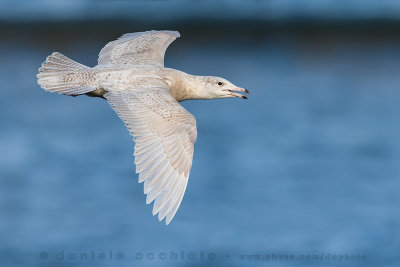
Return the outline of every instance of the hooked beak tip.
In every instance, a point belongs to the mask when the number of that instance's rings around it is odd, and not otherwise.
[[[225,91],[229,92],[231,96],[238,97],[245,99],[249,99],[247,97],[241,94],[235,92],[244,92],[248,94],[250,94],[250,92],[246,89],[239,87],[237,87],[233,89],[223,89],[223,91]]]

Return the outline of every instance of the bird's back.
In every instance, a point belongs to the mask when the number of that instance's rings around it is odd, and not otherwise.
[[[112,64],[105,65],[100,65],[96,66],[93,70],[95,74],[98,88],[106,88],[107,91],[112,91],[116,92],[125,91],[131,91],[136,88],[165,86],[168,85],[165,81],[164,72],[162,67],[151,65]]]

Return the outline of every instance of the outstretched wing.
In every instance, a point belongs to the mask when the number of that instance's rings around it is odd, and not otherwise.
[[[177,38],[181,36],[178,31],[148,31],[146,32],[141,32],[124,34],[118,39],[107,44],[100,52],[98,60],[98,64],[116,63],[137,64],[147,64],[164,65],[164,57],[167,47]]]
[[[191,167],[195,142],[197,138],[196,119],[176,101],[170,94],[167,88],[146,88],[127,92],[108,92],[105,96],[111,106],[125,123],[135,141],[135,157],[136,171],[139,175],[139,182],[144,182],[144,193],[147,194],[146,203],[151,203],[154,199],[153,216],[157,213],[160,221],[166,217],[166,224],[170,223],[181,203],[186,188]]]

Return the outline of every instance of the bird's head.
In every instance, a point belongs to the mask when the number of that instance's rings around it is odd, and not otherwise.
[[[235,97],[239,97],[247,100],[247,97],[236,92],[243,92],[249,94],[248,90],[237,86],[233,84],[227,80],[223,78],[211,76],[196,76],[199,78],[198,85],[201,89],[202,93],[204,93],[205,98],[209,99],[224,98]]]

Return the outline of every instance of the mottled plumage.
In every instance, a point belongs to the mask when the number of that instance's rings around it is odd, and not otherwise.
[[[167,48],[174,40],[180,36],[178,32],[172,31],[150,31],[125,34],[118,39],[107,44],[100,52],[97,66],[91,68],[76,62],[57,52],[50,55],[39,70],[38,81],[41,87],[48,91],[62,94],[75,96],[83,94],[105,98],[113,109],[124,122],[135,141],[135,147],[134,151],[136,170],[139,175],[139,182],[144,182],[144,192],[147,196],[146,203],[148,204],[155,200],[153,210],[153,215],[157,214],[160,221],[166,217],[166,224],[169,224],[179,207],[186,189],[193,158],[194,144],[197,138],[196,119],[177,102],[192,99],[209,99],[231,97],[246,97],[232,91],[249,92],[246,90],[235,86],[225,79],[211,76],[194,76],[177,70],[164,67],[164,55]]]

